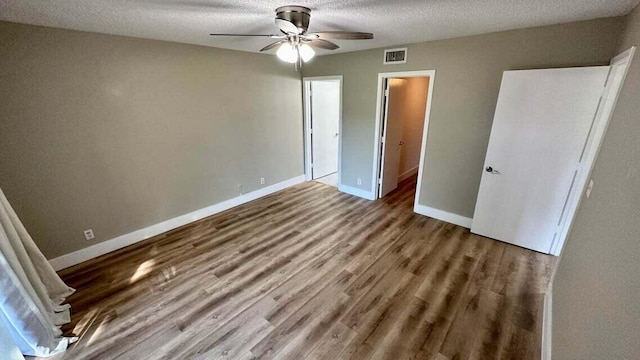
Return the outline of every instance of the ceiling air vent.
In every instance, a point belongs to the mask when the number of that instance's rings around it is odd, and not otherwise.
[[[399,48],[395,49],[388,49],[384,51],[384,64],[401,64],[406,63],[407,59],[407,48]]]

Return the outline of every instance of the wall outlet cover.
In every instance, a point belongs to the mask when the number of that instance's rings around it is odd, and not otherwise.
[[[83,232],[86,240],[91,240],[95,238],[94,234],[92,229],[88,229]]]

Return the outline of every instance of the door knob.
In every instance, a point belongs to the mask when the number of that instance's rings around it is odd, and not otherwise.
[[[485,168],[486,172],[488,172],[492,174],[500,174],[500,172],[494,169],[490,166],[489,166]]]
[[[339,133],[335,133],[334,137],[338,137],[339,135]]]

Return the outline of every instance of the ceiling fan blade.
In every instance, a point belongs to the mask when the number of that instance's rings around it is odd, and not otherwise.
[[[272,49],[288,41],[286,40],[281,40],[276,42],[275,42],[268,45],[261,49],[260,48],[260,52],[267,51]]]
[[[313,39],[311,40],[307,40],[304,42],[310,46],[322,49],[330,50],[334,50],[339,48],[339,46],[331,42],[325,40],[319,39]]]
[[[281,19],[275,18],[275,22],[279,29],[286,34],[299,34],[302,32],[301,31],[296,25],[289,21]]]
[[[322,39],[332,39],[353,40],[360,40],[373,39],[373,33],[358,32],[338,31],[325,31],[323,32],[316,32],[304,35],[310,37],[317,36],[317,38]]]
[[[267,37],[275,39],[279,39],[287,37],[283,35],[265,34],[228,34],[212,33],[211,36],[218,36],[239,37]]]

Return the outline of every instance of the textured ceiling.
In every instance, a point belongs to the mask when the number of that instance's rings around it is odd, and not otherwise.
[[[0,19],[14,22],[193,44],[255,52],[271,41],[265,38],[217,38],[208,36],[209,33],[278,33],[274,23],[274,9],[283,5],[302,5],[312,8],[310,31],[329,30],[365,31],[374,33],[375,40],[346,41],[336,40],[341,48],[333,52],[344,52],[448,38],[520,28],[623,15],[628,13],[640,0],[381,0],[310,0],[305,1],[241,0],[0,0]]]

